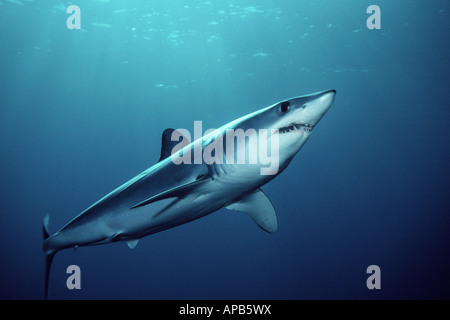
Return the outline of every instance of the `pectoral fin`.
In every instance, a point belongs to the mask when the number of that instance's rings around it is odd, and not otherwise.
[[[240,211],[245,213],[252,218],[257,225],[265,231],[272,234],[276,232],[278,228],[278,223],[276,213],[274,208],[268,197],[264,193],[261,189],[256,189],[255,191],[247,195],[240,199],[240,201],[227,206],[227,209]]]
[[[209,180],[209,176],[202,176],[202,177],[192,182],[187,183],[167,190],[149,198],[131,207],[131,209],[147,205],[154,202],[165,199],[176,197],[182,197],[187,194],[199,185]]]

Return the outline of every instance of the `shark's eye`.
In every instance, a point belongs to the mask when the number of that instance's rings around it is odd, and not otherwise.
[[[288,111],[290,104],[288,101],[286,101],[282,103],[281,106],[281,111],[284,113]]]

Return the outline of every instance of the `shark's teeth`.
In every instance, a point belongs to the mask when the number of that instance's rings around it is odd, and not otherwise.
[[[293,131],[298,130],[302,130],[307,132],[311,132],[312,128],[313,130],[313,125],[307,124],[295,123],[293,123],[289,125],[281,128],[279,130],[280,133],[284,133]]]

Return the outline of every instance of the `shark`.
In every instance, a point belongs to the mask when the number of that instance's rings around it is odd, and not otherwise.
[[[260,188],[284,171],[294,157],[310,137],[312,131],[334,102],[336,90],[327,90],[281,101],[232,121],[192,141],[182,134],[182,130],[167,129],[163,131],[160,158],[157,163],[103,197],[74,218],[54,234],[49,233],[49,214],[45,215],[43,221],[43,249],[46,261],[45,280],[45,299],[48,298],[49,281],[51,265],[55,254],[60,250],[85,246],[99,245],[123,241],[132,249],[138,244],[139,240],[149,235],[190,222],[210,214],[222,208],[244,212],[263,230],[271,234],[278,231],[278,221],[276,212],[272,203]],[[250,134],[241,139],[241,143],[230,144],[228,140],[226,146],[214,151],[215,161],[179,161],[181,157],[195,157],[197,150],[203,151],[217,147],[218,137],[226,137],[230,140],[237,138],[227,135],[230,130],[240,130],[254,133],[259,140],[251,139]],[[267,162],[259,160],[252,163],[248,161],[238,162],[239,152],[248,156],[254,149],[255,142],[268,144],[272,154],[276,154],[276,167],[268,173],[263,173],[262,169],[267,169]],[[218,161],[231,159],[237,161]],[[260,133],[265,129],[265,134]]]

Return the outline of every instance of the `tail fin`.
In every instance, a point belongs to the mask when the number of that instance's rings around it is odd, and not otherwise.
[[[55,252],[47,253],[46,254],[46,265],[45,284],[45,291],[44,296],[46,301],[48,298],[48,292],[49,278],[51,265],[53,258],[56,253],[56,250]]]
[[[47,239],[50,235],[49,230],[48,232],[49,218],[49,214],[46,214],[43,219],[43,240]]]
[[[48,298],[48,288],[50,271],[51,265],[53,258],[56,253],[56,251],[46,250],[44,245],[43,247],[46,257],[46,263],[45,284],[45,294],[44,296],[46,301]],[[43,238],[44,242],[49,236],[50,238],[50,234],[48,230],[49,220],[49,216],[47,213],[44,217],[43,222]]]

